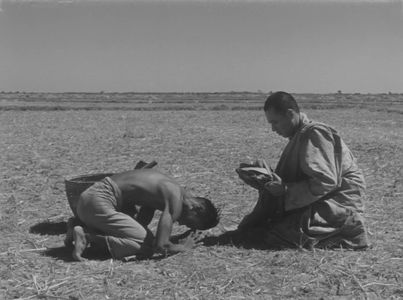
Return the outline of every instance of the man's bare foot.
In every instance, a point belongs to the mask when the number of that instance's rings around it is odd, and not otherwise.
[[[85,261],[86,259],[81,257],[81,256],[83,252],[86,248],[88,244],[83,228],[80,226],[75,226],[73,230],[74,245],[75,247],[72,254],[73,258],[78,261]]]

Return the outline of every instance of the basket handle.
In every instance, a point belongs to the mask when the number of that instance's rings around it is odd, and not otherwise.
[[[152,168],[157,165],[157,162],[154,160],[148,163],[142,160],[140,160],[136,165],[134,168],[135,169],[148,169]]]

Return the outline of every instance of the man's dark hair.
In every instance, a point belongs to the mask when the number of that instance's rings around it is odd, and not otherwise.
[[[220,217],[220,209],[214,206],[214,204],[209,199],[201,197],[195,197],[197,200],[201,205],[203,207],[201,215],[203,216],[203,221],[202,228],[197,229],[204,230],[214,227],[219,223]]]
[[[278,91],[270,95],[267,99],[264,106],[264,111],[266,112],[269,110],[273,110],[280,114],[285,115],[288,109],[292,109],[296,112],[299,113],[300,111],[297,103],[293,96],[290,94],[282,91]]]

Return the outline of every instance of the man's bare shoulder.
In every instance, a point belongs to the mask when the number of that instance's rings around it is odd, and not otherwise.
[[[167,175],[166,175],[159,171],[150,169],[142,169],[138,170],[132,170],[126,171],[112,175],[111,178],[114,180],[135,181],[136,180],[148,180],[152,181],[159,180],[169,179],[171,178]]]
[[[164,194],[172,192],[176,192],[179,186],[175,179],[159,171],[155,170],[132,170],[116,174],[111,177],[112,180],[116,182],[119,187],[124,190],[134,188],[139,188],[143,190],[147,190],[150,192],[158,192]]]

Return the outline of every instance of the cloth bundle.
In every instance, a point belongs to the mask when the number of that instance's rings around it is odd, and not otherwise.
[[[241,179],[247,184],[252,187],[260,191],[264,189],[265,184],[273,180],[273,172],[264,160],[258,160],[255,164],[251,164],[241,163],[239,167],[236,171]]]

